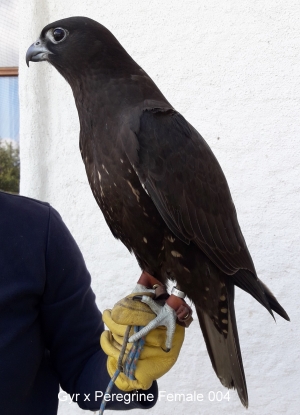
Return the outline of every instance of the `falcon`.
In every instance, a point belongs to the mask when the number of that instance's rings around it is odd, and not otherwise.
[[[237,286],[250,294],[273,315],[273,310],[288,321],[288,316],[269,289],[258,279],[254,265],[238,222],[235,208],[225,176],[209,146],[197,131],[167,100],[149,76],[129,55],[110,31],[96,21],[83,17],[72,17],[54,22],[44,27],[37,41],[29,47],[26,56],[26,63],[47,61],[57,69],[70,85],[74,96],[80,122],[80,150],[92,192],[114,237],[121,240],[128,250],[134,254],[142,270],[142,274],[134,290],[138,293],[146,290],[164,293],[167,280],[175,281],[176,285],[162,308],[149,302],[157,314],[154,325],[165,324],[168,328],[166,347],[170,348],[176,317],[183,323],[190,319],[191,310],[184,298],[189,298],[195,307],[212,365],[222,384],[229,388],[236,388],[242,404],[248,407],[248,396],[238,336],[234,307],[234,287]],[[152,328],[147,326],[142,333]]]

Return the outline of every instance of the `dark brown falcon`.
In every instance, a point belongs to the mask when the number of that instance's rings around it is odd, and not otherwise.
[[[51,23],[43,29],[39,38],[27,51],[26,62],[49,61],[69,83],[73,92],[80,120],[80,149],[92,191],[114,236],[122,241],[129,250],[134,253],[142,270],[164,284],[170,279],[176,281],[178,290],[185,292],[195,306],[212,365],[222,384],[229,388],[236,388],[243,405],[248,406],[247,390],[238,337],[234,308],[234,285],[249,293],[272,314],[272,310],[288,320],[288,316],[269,290],[258,278],[238,222],[236,212],[224,174],[210,148],[198,132],[174,109],[151,79],[128,54],[112,34],[99,23],[85,17],[73,17]]]

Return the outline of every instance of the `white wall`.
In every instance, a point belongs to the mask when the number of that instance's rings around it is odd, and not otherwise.
[[[0,14],[1,18],[0,33],[0,67],[14,67],[18,66],[18,58],[19,54],[18,51],[19,47],[18,20],[18,0],[0,0]]]
[[[29,70],[25,65],[25,52],[47,23],[73,15],[84,15],[99,21],[112,31],[128,51],[156,82],[168,99],[204,136],[218,158],[227,177],[238,212],[239,221],[260,277],[271,288],[291,317],[291,324],[278,317],[276,324],[264,309],[249,296],[237,289],[236,298],[236,312],[249,395],[250,415],[298,414],[299,350],[299,234],[299,139],[300,135],[299,118],[300,85],[299,72],[299,28],[300,0],[255,0],[251,1],[227,0],[118,1],[114,0],[31,0],[21,2],[20,50],[21,146],[21,193],[50,202],[59,211],[78,242],[93,278],[93,286],[101,309],[110,307],[120,298],[130,292],[139,275],[135,259],[111,235],[91,194],[78,149],[79,124],[71,90],[61,76],[48,63],[32,64]],[[230,391],[230,402],[208,402],[208,391],[227,391],[220,384],[212,369],[198,324],[196,320],[186,332],[186,338],[179,361],[173,370],[159,381],[159,388],[170,393],[204,393],[205,402],[159,402],[148,414],[184,413],[205,415],[246,413],[234,391]],[[60,407],[60,415],[82,414],[75,404]]]

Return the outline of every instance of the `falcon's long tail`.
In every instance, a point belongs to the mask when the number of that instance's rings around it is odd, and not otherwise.
[[[248,408],[248,398],[247,389],[238,335],[234,307],[234,284],[230,281],[226,283],[228,306],[228,316],[227,314],[228,323],[227,330],[219,330],[214,322],[201,308],[196,305],[196,309],[200,324],[212,364],[215,371],[222,384],[226,387],[236,389],[243,405]]]
[[[230,275],[235,285],[252,295],[257,301],[261,304],[273,315],[272,310],[279,314],[283,318],[289,321],[289,317],[286,312],[266,285],[259,279],[253,275],[250,271],[241,269],[235,275]]]

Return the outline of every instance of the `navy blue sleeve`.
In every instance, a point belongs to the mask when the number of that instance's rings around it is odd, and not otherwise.
[[[107,357],[101,349],[99,340],[104,327],[102,320],[102,316],[95,303],[95,296],[90,286],[91,280],[81,253],[75,241],[59,215],[54,209],[50,208],[49,226],[46,259],[46,284],[41,309],[42,327],[47,349],[49,349],[52,362],[60,380],[61,387],[72,396],[83,409],[95,410],[99,409],[102,397],[110,379],[106,367]],[[149,391],[141,391],[146,398],[134,401],[125,393],[114,387],[113,394],[122,394],[124,399],[112,397],[107,403],[107,408],[118,409],[148,408],[153,406],[157,399],[157,385],[155,381]],[[130,403],[124,401],[130,399]]]

